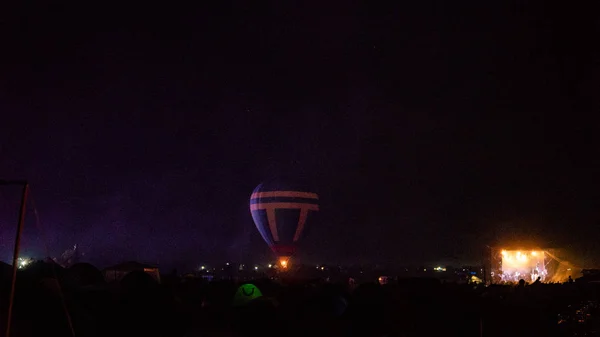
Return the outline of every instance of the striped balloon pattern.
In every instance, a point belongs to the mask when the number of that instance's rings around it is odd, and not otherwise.
[[[250,201],[250,210],[255,224],[263,239],[278,257],[290,257],[295,253],[297,245],[313,213],[319,210],[319,198],[316,193],[301,191],[295,189],[281,188],[281,186],[269,186],[261,184],[256,187],[251,196]]]

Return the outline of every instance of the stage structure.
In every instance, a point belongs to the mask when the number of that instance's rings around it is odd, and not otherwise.
[[[556,256],[559,256],[559,250],[551,248],[522,248],[505,248],[491,248],[491,277],[492,283],[496,283],[517,282],[522,279],[528,283],[535,282],[538,278],[542,282],[554,282],[559,271],[559,266],[563,262]]]

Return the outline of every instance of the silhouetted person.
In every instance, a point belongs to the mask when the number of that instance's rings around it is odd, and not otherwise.
[[[570,274],[568,277],[568,283],[573,283],[574,281],[571,276]]]

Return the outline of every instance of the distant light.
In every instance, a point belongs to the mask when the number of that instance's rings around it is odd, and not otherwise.
[[[280,261],[279,261],[282,267],[283,268],[287,268],[288,264],[288,260],[284,258],[281,258]]]
[[[319,269],[323,270],[326,268],[322,267]]]
[[[203,270],[205,269],[205,266],[201,266],[200,269]]]
[[[424,270],[425,271],[427,271],[426,267]]]
[[[272,264],[268,264],[268,268],[272,268]]]
[[[18,269],[22,269],[28,266],[32,261],[31,259],[27,258],[19,258],[18,261]]]
[[[258,266],[255,266],[254,269],[257,270],[258,270]]]
[[[227,262],[226,265],[229,266],[231,264]]]

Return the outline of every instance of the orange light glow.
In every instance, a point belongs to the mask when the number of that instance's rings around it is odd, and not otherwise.
[[[501,250],[502,260],[502,279],[505,281],[511,281],[516,282],[520,279],[524,279],[527,281],[535,281],[539,276],[543,282],[547,274],[545,266],[545,256],[544,251],[538,250],[521,251],[517,250]]]
[[[287,269],[288,263],[288,259],[284,258],[281,258],[279,262],[280,262],[281,267],[285,269],[286,267]]]

